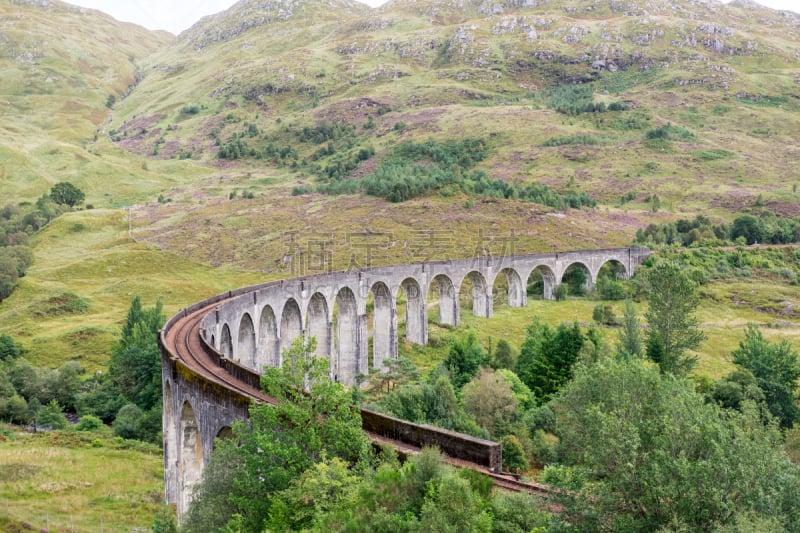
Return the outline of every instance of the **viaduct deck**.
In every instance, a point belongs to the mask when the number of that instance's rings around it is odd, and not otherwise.
[[[397,357],[399,300],[405,298],[406,339],[419,345],[427,342],[428,294],[438,295],[440,323],[459,324],[459,287],[471,285],[473,311],[476,316],[491,317],[494,281],[503,277],[509,306],[524,307],[528,277],[539,271],[543,278],[546,298],[552,297],[552,290],[568,269],[577,264],[587,271],[587,288],[591,289],[605,263],[615,263],[621,275],[628,278],[651,251],[627,248],[436,262],[324,274],[277,281],[230,291],[207,299],[180,311],[169,319],[159,335],[162,363],[165,487],[167,502],[176,504],[180,515],[187,509],[193,485],[200,479],[203,468],[209,459],[215,438],[229,435],[233,421],[247,418],[252,403],[277,403],[260,390],[260,368],[281,365],[280,353],[300,334],[317,336],[319,354],[331,358],[330,378],[350,384],[370,366],[382,367],[383,361]],[[499,488],[546,496],[550,490],[546,486],[521,482],[501,473],[502,455],[501,444],[423,424],[415,424],[362,408],[362,427],[375,445],[389,445],[402,454],[413,454],[426,445],[437,445],[451,464],[486,473]],[[366,304],[373,297],[374,305]]]

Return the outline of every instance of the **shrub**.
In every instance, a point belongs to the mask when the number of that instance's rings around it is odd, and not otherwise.
[[[568,295],[569,289],[567,283],[561,283],[556,285],[553,291],[553,296],[556,301],[562,301],[566,300]]]
[[[734,153],[723,149],[708,149],[710,150],[695,151],[691,152],[691,154],[701,160],[705,161],[709,161],[730,158],[734,156]]]
[[[596,323],[611,326],[619,324],[617,318],[612,306],[605,304],[599,304],[594,307],[592,318]]]
[[[201,108],[197,105],[187,105],[182,108],[181,111],[182,114],[193,115],[195,115],[199,113]]]
[[[134,439],[138,437],[138,426],[143,415],[141,409],[135,404],[130,403],[123,406],[119,411],[112,425],[114,434],[125,439]]]
[[[94,431],[103,427],[104,425],[101,419],[95,416],[91,415],[85,415],[80,418],[79,423],[74,427],[78,431]]]
[[[501,439],[502,451],[502,462],[503,470],[509,472],[524,472],[528,470],[529,466],[522,445],[517,437],[513,435],[506,435]]]
[[[0,361],[3,361],[16,358],[20,355],[20,351],[19,347],[11,336],[4,334],[0,334]]]
[[[58,430],[65,429],[68,427],[68,422],[62,411],[62,408],[56,400],[52,400],[51,402],[39,409],[36,415],[36,425],[40,427],[47,427]]]
[[[550,147],[566,145],[595,145],[599,144],[598,139],[593,136],[586,134],[579,134],[581,135],[551,137],[542,143],[542,147]]]
[[[540,466],[543,466],[555,462],[557,458],[556,443],[548,438],[544,431],[540,430],[536,430],[532,436],[532,446],[531,451],[536,463]]]

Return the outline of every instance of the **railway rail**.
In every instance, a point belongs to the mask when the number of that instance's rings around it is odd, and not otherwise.
[[[196,306],[183,310],[170,320],[160,334],[160,342],[170,355],[192,372],[251,401],[275,405],[277,400],[265,394],[257,387],[258,375],[223,357],[206,343],[201,333],[201,322],[205,315],[213,310],[213,306],[225,301],[223,299],[205,306]],[[449,454],[444,454],[445,461],[454,466],[474,470],[490,477],[497,488],[508,491],[523,492],[545,498],[551,495],[555,489],[541,484],[520,481],[513,476],[494,472],[485,466],[472,461]],[[401,455],[406,456],[420,452],[421,448],[415,444],[399,440],[391,435],[383,435],[365,428],[365,432],[373,445],[380,446],[389,445]],[[370,411],[370,416],[375,416],[374,412]]]

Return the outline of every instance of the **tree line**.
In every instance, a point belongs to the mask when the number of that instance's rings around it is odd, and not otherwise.
[[[133,297],[119,340],[112,347],[108,372],[85,377],[85,371],[77,361],[69,361],[56,369],[36,368],[24,359],[23,351],[10,335],[0,335],[0,417],[3,421],[45,429],[68,429],[67,415],[80,421],[77,429],[96,429],[105,424],[111,425],[114,433],[120,437],[160,443],[162,407],[161,360],[155,336],[165,321],[160,301],[152,308],[142,308],[140,297]]]
[[[33,264],[33,253],[28,244],[30,237],[42,228],[54,218],[83,202],[85,195],[80,189],[68,182],[60,182],[53,186],[48,194],[41,196],[35,203],[21,202],[16,205],[7,203],[0,211],[0,302],[8,297],[16,286],[20,278],[25,276],[27,269]]]

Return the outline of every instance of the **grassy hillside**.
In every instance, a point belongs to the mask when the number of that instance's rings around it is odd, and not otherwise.
[[[0,438],[0,498],[3,502],[3,511],[0,515],[0,531],[22,531],[23,523],[28,523],[27,529],[57,531],[100,531],[113,532],[130,531],[138,528],[149,531],[153,516],[163,499],[163,462],[160,449],[140,443],[128,442],[93,433],[54,432],[34,434],[17,433],[10,439]]]
[[[13,45],[2,59],[5,106],[0,191],[12,201],[33,200],[58,180],[68,179],[80,186],[97,209],[73,213],[56,220],[34,240],[36,261],[12,297],[0,305],[0,330],[17,338],[35,362],[54,366],[67,357],[79,359],[90,369],[102,368],[118,325],[133,294],[150,301],[161,295],[168,312],[215,292],[266,278],[313,272],[313,254],[323,249],[331,269],[476,255],[628,245],[638,228],[700,213],[723,222],[746,210],[767,209],[789,217],[798,215],[796,131],[800,131],[800,106],[796,94],[800,38],[794,30],[798,17],[743,3],[648,2],[505,4],[395,1],[375,11],[353,2],[245,2],[199,23],[176,39],[117,22],[101,14],[58,3],[1,2],[4,37]],[[561,210],[528,201],[474,193],[471,184],[441,187],[399,204],[361,194],[327,195],[314,191],[329,182],[325,173],[363,152],[369,155],[335,179],[358,180],[381,167],[399,147],[429,140],[441,143],[478,138],[486,154],[472,169],[514,187],[545,186],[554,194],[588,194],[598,207]],[[574,114],[557,110],[581,102],[622,105],[613,111]],[[234,142],[253,152],[220,160],[219,151]],[[55,24],[63,31],[45,39]]]
[[[0,332],[12,335],[27,352],[26,356],[36,366],[55,367],[67,360],[78,360],[87,371],[106,370],[111,345],[116,338],[132,298],[138,294],[146,305],[152,305],[158,297],[163,300],[166,313],[172,314],[184,306],[229,289],[259,282],[261,278],[253,274],[203,267],[148,245],[138,244],[129,237],[127,211],[97,209],[66,214],[52,222],[35,239],[35,263],[13,294],[0,305]]]
[[[229,240],[213,260],[270,270],[284,241],[295,231],[305,234],[302,222],[328,233],[373,225],[403,240],[410,231],[454,228],[468,240],[456,249],[470,249],[479,232],[497,235],[524,212],[527,224],[514,223],[525,251],[616,245],[629,241],[639,226],[700,212],[723,222],[757,203],[787,216],[798,215],[795,131],[800,130],[800,102],[797,97],[800,38],[794,29],[799,16],[743,3],[635,2],[545,2],[530,8],[514,3],[391,2],[376,11],[355,4],[309,1],[298,3],[241,2],[226,12],[204,20],[145,61],[145,77],[130,96],[116,105],[110,132],[117,146],[152,160],[191,160],[210,165],[208,178],[197,187],[161,191],[170,209],[149,209],[142,221],[150,226],[140,237],[196,260],[199,251]],[[458,140],[480,138],[487,154],[475,169],[507,184],[547,186],[556,193],[586,193],[600,203],[597,209],[566,210],[556,224],[541,222],[537,215],[553,211],[537,205],[487,198],[463,188],[438,189],[405,204],[380,203],[364,197],[330,198],[313,192],[329,182],[324,173],[365,153],[340,179],[361,179],[381,165],[395,148],[411,142]],[[624,110],[573,114],[555,110],[575,103],[576,82],[595,104],[620,104]],[[337,125],[345,131],[334,137],[307,136],[305,130]],[[198,241],[187,242],[185,228],[206,225]],[[241,156],[218,158],[232,142],[245,151]],[[243,235],[230,228],[232,216],[252,234]],[[251,195],[251,200],[222,201],[233,193]],[[651,197],[659,196],[660,212],[652,213]],[[389,252],[390,260],[406,260],[407,254]],[[670,139],[648,137],[668,130]],[[291,199],[292,191],[310,194]]]
[[[4,199],[20,201],[36,199],[58,181],[71,181],[86,191],[88,203],[109,205],[136,197],[138,187],[131,186],[138,181],[164,180],[141,170],[141,163],[104,142],[102,133],[112,114],[107,106],[131,91],[142,75],[138,62],[169,42],[173,37],[165,32],[152,32],[132,24],[119,22],[97,11],[78,8],[58,1],[40,2],[1,0],[0,5],[0,39],[3,43],[0,65],[0,194]],[[115,183],[109,188],[109,178]]]
[[[510,2],[392,1],[376,11],[349,0],[241,1],[228,11],[203,20],[176,39],[56,1],[0,0],[0,197],[7,203],[32,202],[64,179],[81,187],[93,208],[70,212],[52,221],[31,240],[36,260],[11,296],[0,303],[0,334],[11,334],[34,365],[52,368],[74,359],[90,372],[103,371],[132,297],[139,295],[147,307],[161,297],[167,314],[216,293],[273,278],[318,272],[322,253],[331,269],[460,257],[628,245],[639,228],[701,213],[717,224],[745,212],[771,211],[790,218],[800,215],[797,133],[800,129],[798,15],[771,11],[753,4],[656,0]],[[10,519],[56,530],[124,530],[147,527],[162,493],[159,453],[130,449],[117,441],[54,434],[25,436],[0,443],[0,476]],[[731,370],[730,356],[749,321],[762,324],[769,339],[787,338],[800,348],[797,285],[757,273],[705,284],[699,317],[709,338],[699,348],[698,372],[716,379]],[[483,153],[471,167],[459,161],[446,168],[457,180],[396,204],[358,189],[362,180],[393,162],[401,148],[429,141],[436,145],[476,138]],[[402,342],[400,351],[428,370],[445,356],[449,340],[472,329],[484,345],[504,337],[517,349],[534,314],[551,324],[569,321],[590,322],[595,299],[571,299],[565,302],[530,301],[524,310],[498,305],[491,321],[464,312],[459,329],[431,325],[431,346],[422,349]],[[525,200],[524,187],[544,187],[555,196],[588,194],[597,207],[561,208]],[[516,191],[507,198],[479,192],[480,183],[463,178],[475,171]],[[432,166],[432,159],[406,159],[401,174]],[[321,188],[342,183],[355,184],[343,194],[321,194]],[[578,105],[591,105],[594,112],[575,112]],[[617,332],[606,327],[606,340],[613,342]],[[787,266],[797,280],[797,262]]]

